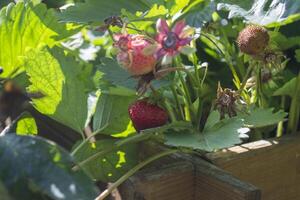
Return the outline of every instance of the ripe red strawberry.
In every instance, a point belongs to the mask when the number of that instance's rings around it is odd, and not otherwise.
[[[147,100],[144,99],[134,102],[128,109],[130,117],[136,130],[139,131],[146,129],[157,127],[161,126],[166,124],[168,120],[168,115],[166,111],[160,107],[154,104],[149,103]]]

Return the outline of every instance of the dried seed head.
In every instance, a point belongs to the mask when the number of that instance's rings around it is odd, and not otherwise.
[[[262,53],[264,51],[268,44],[269,40],[269,35],[266,29],[262,27],[254,25],[249,25],[240,32],[238,37],[237,40],[238,45],[241,51],[246,54],[253,55],[258,55]]]
[[[234,91],[228,88],[223,89],[219,82],[217,92],[217,97],[215,103],[215,110],[216,108],[219,112],[221,116],[221,119],[223,119],[227,113],[229,117],[237,116],[236,115],[236,102],[238,98],[238,94]]]

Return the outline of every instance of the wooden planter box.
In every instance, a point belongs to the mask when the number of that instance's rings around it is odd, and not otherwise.
[[[122,200],[262,200],[295,200],[300,199],[300,135],[281,137],[280,139],[263,140],[234,147],[214,153],[209,153],[203,158],[193,155],[178,154],[159,161],[142,170],[125,182],[120,188]]]

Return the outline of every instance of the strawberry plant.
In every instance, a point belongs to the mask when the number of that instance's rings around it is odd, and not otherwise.
[[[113,0],[55,1],[25,0],[16,2],[6,1],[0,4],[0,78],[1,84],[0,107],[0,196],[6,199],[104,199],[130,176],[151,162],[165,156],[179,152],[204,154],[250,141],[296,133],[299,129],[300,109],[300,75],[298,67],[300,60],[298,31],[300,3],[292,0],[214,1],[185,0],[179,1],[155,0]],[[140,155],[140,142],[150,142],[163,147],[167,150],[148,158]],[[114,182],[106,189],[96,188],[95,181],[105,183]]]

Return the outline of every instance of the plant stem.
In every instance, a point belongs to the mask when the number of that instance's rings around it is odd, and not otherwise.
[[[178,72],[178,74],[182,87],[184,93],[186,108],[185,110],[187,115],[185,116],[189,116],[190,119],[191,117],[192,103],[190,94],[187,86],[185,81],[182,76],[180,72]]]
[[[124,145],[138,142],[146,140],[152,137],[154,135],[152,134],[137,134],[135,135],[118,141],[112,146],[111,147],[104,150],[96,153],[85,159],[86,160],[81,161],[71,169],[74,171],[78,171],[81,167],[95,159],[102,156],[115,150],[117,150]]]
[[[109,124],[105,124],[102,128],[96,131],[82,141],[71,153],[71,156],[77,155],[76,154],[89,140],[93,137],[101,133],[108,125]]]
[[[262,75],[262,68],[258,66],[257,68],[256,79],[256,88],[257,92],[256,96],[257,94],[258,103],[261,108],[263,108],[267,107],[267,103],[263,92],[262,83],[262,79],[261,81]]]
[[[165,156],[167,156],[175,153],[179,150],[168,150],[153,156],[146,160],[140,163],[130,170],[120,178],[107,189],[98,196],[95,200],[103,200],[112,192],[125,181],[134,174],[142,168],[148,164],[152,162]]]
[[[182,120],[184,120],[185,116],[184,117],[184,112],[178,98],[178,93],[177,95],[176,89],[174,85],[171,85],[170,87],[175,100],[176,104],[178,108],[179,112],[180,115]]]
[[[165,99],[164,101],[165,107],[167,110],[171,120],[171,122],[173,122],[177,121],[176,117],[174,113],[174,111],[168,100],[169,99]]]
[[[300,71],[297,78],[297,82],[294,95],[292,99],[292,100],[289,113],[288,132],[289,133],[295,133],[297,130],[299,124],[300,116]]]
[[[280,121],[277,126],[276,138],[277,137],[281,137],[283,134],[283,121]],[[285,96],[282,96],[281,99],[281,107],[284,111],[285,103]]]

